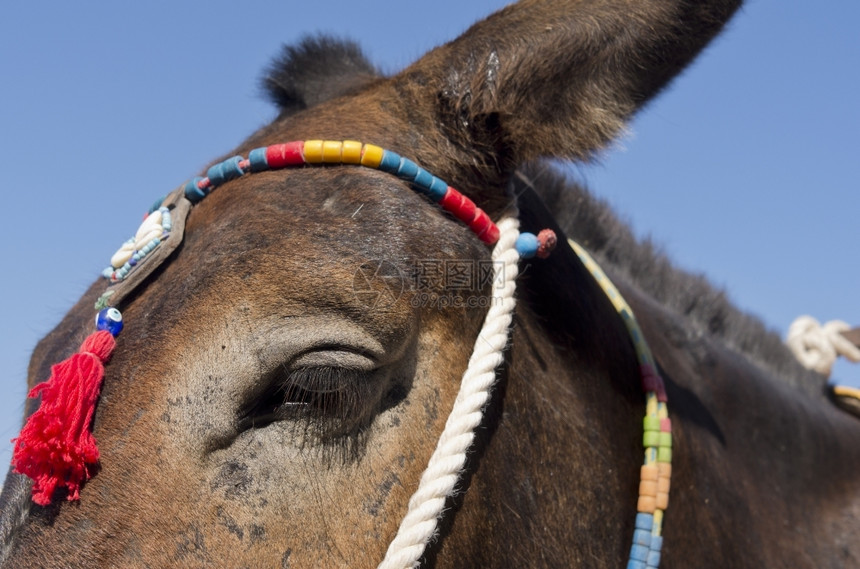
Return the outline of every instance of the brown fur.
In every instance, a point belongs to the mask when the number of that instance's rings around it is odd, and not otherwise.
[[[373,567],[381,560],[444,424],[485,309],[412,307],[413,289],[385,309],[370,309],[353,294],[356,270],[369,261],[386,260],[408,275],[419,260],[486,260],[490,252],[466,229],[387,174],[345,166],[254,174],[220,188],[191,211],[182,248],[122,308],[128,323],[110,365],[93,429],[102,449],[101,472],[84,487],[81,503],[21,509],[22,481],[13,474],[2,499],[5,567]],[[312,100],[292,85],[282,115],[236,149],[307,138],[359,139],[397,150],[467,192],[496,219],[510,202],[509,184],[516,165],[539,156],[587,157],[617,134],[626,119],[688,63],[738,7],[736,1],[523,1],[492,16],[391,79],[344,80],[341,88]],[[562,246],[550,259],[525,266],[510,351],[463,481],[424,560],[434,567],[620,567],[629,551],[641,453],[641,402],[634,351],[609,303],[570,251]],[[677,453],[663,567],[844,567],[858,564],[857,471],[860,426],[820,397],[808,397],[705,336],[690,354],[682,321],[631,285],[623,285],[665,372],[674,418]],[[304,415],[265,419],[262,405],[302,365],[368,369],[344,380],[362,384],[354,399]],[[83,339],[101,286],[97,282],[35,351],[30,369],[31,386]],[[518,200],[526,230],[555,225],[550,214],[522,184]]]

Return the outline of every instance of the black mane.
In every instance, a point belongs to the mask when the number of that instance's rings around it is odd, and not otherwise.
[[[514,185],[528,185],[543,199],[567,235],[583,245],[611,272],[612,276],[640,289],[663,306],[681,316],[688,325],[688,337],[692,340],[705,336],[713,337],[788,383],[811,393],[821,394],[826,380],[821,376],[802,367],[784,344],[779,334],[769,328],[758,318],[740,310],[731,303],[725,291],[713,286],[704,275],[691,273],[676,267],[650,238],[639,240],[608,204],[565,176],[548,163],[530,165],[517,173]]]
[[[357,91],[380,77],[381,73],[365,57],[357,43],[324,35],[305,37],[295,45],[284,45],[280,53],[268,67],[261,81],[261,86],[267,98],[275,104],[284,116],[316,105],[330,99]]]

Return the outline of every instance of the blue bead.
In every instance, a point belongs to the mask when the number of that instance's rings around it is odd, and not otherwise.
[[[197,203],[205,197],[208,193],[198,188],[197,183],[204,179],[201,177],[196,177],[187,182],[185,186],[184,191],[186,198],[193,203]]]
[[[432,199],[437,202],[442,200],[447,192],[448,184],[442,180],[434,176],[430,185],[429,194]]]
[[[164,196],[153,203],[153,204],[148,211],[149,215],[150,214],[159,209],[161,205],[166,197],[167,196]]]
[[[651,539],[651,535],[650,530],[638,529],[634,531],[633,542],[634,544],[641,545],[646,547],[650,547]]]
[[[515,247],[517,251],[522,258],[530,258],[535,256],[539,247],[539,242],[536,236],[531,233],[524,232],[519,235],[515,243]]]
[[[663,536],[654,536],[652,535],[650,547],[651,551],[660,551],[662,547],[663,540]]]
[[[102,276],[105,278],[110,278],[112,275],[114,270],[113,267],[108,267],[102,271]]]
[[[420,168],[412,161],[406,158],[401,158],[400,164],[396,173],[397,176],[407,181],[412,182],[418,174]]]
[[[400,167],[401,161],[401,157],[397,153],[387,150],[383,150],[383,157],[379,165],[378,169],[390,173],[396,173]]]
[[[650,550],[646,561],[648,568],[658,568],[661,560],[661,555],[660,551]]]
[[[627,569],[647,569],[646,565],[643,562],[635,560],[629,560],[627,565]]]
[[[123,323],[122,316],[119,310],[112,308],[106,308],[99,311],[96,317],[96,328],[99,330],[107,330],[115,337],[120,333],[123,327]]]
[[[653,527],[653,515],[646,513],[638,513],[636,517],[635,528],[640,529],[651,531]]]
[[[238,164],[242,160],[242,156],[234,156],[210,167],[207,171],[207,175],[214,188],[230,180],[240,177],[244,173]]]
[[[269,168],[266,157],[267,148],[265,147],[253,149],[249,154],[250,168],[251,172],[258,172],[268,170]]]
[[[641,545],[633,544],[631,548],[630,556],[630,560],[640,561],[644,564],[647,558],[649,552],[649,548]]]
[[[425,194],[429,192],[432,182],[433,178],[432,174],[421,168],[418,168],[417,174],[414,177],[413,184],[418,191]]]

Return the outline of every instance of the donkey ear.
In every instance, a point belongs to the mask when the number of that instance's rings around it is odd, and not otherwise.
[[[454,146],[490,149],[500,158],[514,165],[541,156],[587,159],[619,133],[630,116],[681,71],[722,27],[739,5],[741,0],[638,0],[634,2],[613,0],[524,0],[506,8],[473,26],[462,37],[427,54],[396,78],[400,92],[410,91],[417,99],[431,91],[435,106],[437,122]]]
[[[285,45],[269,67],[261,82],[264,91],[268,98],[277,105],[283,116],[317,105],[328,100],[357,91],[381,77],[380,73],[365,57],[356,43],[323,35],[305,37],[297,45]]]

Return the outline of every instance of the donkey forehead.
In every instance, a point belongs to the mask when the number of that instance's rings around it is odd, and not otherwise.
[[[277,318],[336,313],[386,336],[402,333],[414,318],[406,302],[377,311],[356,296],[356,280],[368,269],[383,264],[398,277],[401,293],[408,294],[413,269],[423,260],[480,259],[489,257],[489,250],[469,231],[391,175],[355,167],[344,167],[310,168],[287,172],[263,172],[225,184],[193,208],[187,223],[184,243],[178,255],[154,282],[147,308],[170,314],[193,313],[196,320],[229,321],[238,309]],[[384,280],[371,285],[385,285]]]
[[[444,258],[468,256],[472,259],[488,255],[488,251],[465,227],[444,215],[440,209],[409,189],[407,184],[388,174],[359,167],[335,166],[255,174],[226,185],[195,207],[188,221],[187,239],[189,248],[201,247],[210,253],[228,256],[264,255],[281,249],[279,257],[286,262],[311,255],[320,262],[330,259],[342,260],[345,255],[379,259],[383,256],[394,263],[418,257]]]

